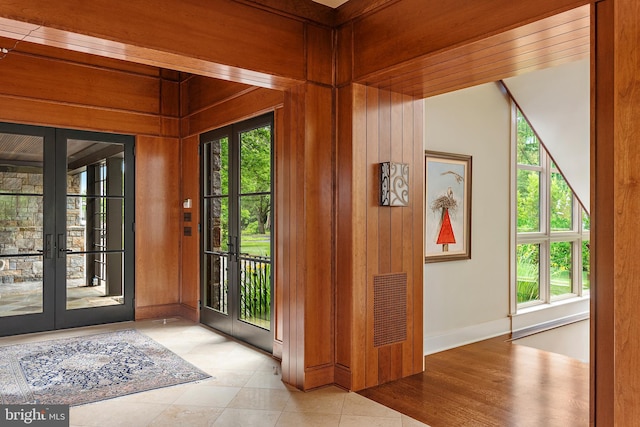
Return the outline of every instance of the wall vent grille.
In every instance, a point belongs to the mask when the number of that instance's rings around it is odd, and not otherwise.
[[[373,279],[374,291],[374,347],[378,347],[404,341],[407,339],[407,273],[393,273],[391,274],[375,275]]]

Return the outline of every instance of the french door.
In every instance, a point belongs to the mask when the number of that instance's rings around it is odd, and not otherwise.
[[[273,343],[273,303],[271,297],[273,289],[272,254],[272,145],[273,114],[269,114],[206,133],[201,136],[202,206],[203,229],[201,234],[202,254],[202,299],[201,322],[271,353]]]
[[[134,188],[133,157],[134,137],[128,136],[0,123],[0,336],[127,320],[133,320],[133,192]]]

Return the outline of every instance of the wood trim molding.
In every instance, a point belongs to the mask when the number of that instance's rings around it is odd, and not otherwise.
[[[183,312],[181,304],[177,303],[173,303],[171,304],[167,304],[150,306],[138,307],[135,308],[135,320],[156,319],[178,317],[182,316]]]
[[[329,27],[334,25],[336,12],[332,8],[310,0],[233,0],[240,3],[250,4],[255,7],[263,8],[271,11],[275,11],[285,16],[297,19],[309,21]]]
[[[135,310],[135,320],[158,319],[168,319],[176,317],[180,317],[195,322],[199,322],[199,312],[196,308],[187,306],[183,304],[176,303],[174,304],[169,304],[156,306],[138,307]]]
[[[304,384],[303,389],[307,391],[334,383],[334,364],[327,364],[327,365],[305,369],[304,378]]]
[[[353,20],[374,12],[399,0],[349,0],[338,8],[336,11],[336,15],[334,19],[334,25],[338,26]]]

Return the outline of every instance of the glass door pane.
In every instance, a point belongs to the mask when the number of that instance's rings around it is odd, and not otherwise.
[[[0,317],[16,316],[26,314],[42,313],[44,309],[43,240],[44,217],[43,156],[44,138],[40,136],[17,134],[0,133]]]
[[[271,315],[271,237],[270,233],[271,197],[271,126],[263,126],[240,133],[240,183],[239,199],[240,225],[239,229],[240,243],[239,264],[240,272],[240,281],[239,286],[240,298],[239,319],[258,327],[269,330]]]
[[[125,204],[124,146],[120,144],[76,139],[67,139],[66,212],[66,241],[62,249],[66,257],[66,309],[71,310],[94,307],[118,305],[124,304],[124,212]]]
[[[205,282],[204,297],[205,305],[220,314],[227,315],[229,308],[229,262],[230,258],[229,223],[229,139],[226,135],[204,144],[204,169],[205,173],[204,192],[204,218],[205,222],[204,233],[204,278]]]
[[[239,319],[243,321],[265,329],[270,329],[271,284],[271,244],[270,233],[265,231],[261,233],[255,231],[255,221],[246,221],[241,224],[240,237],[241,241],[240,246],[241,251],[238,257],[240,265],[240,302]],[[269,203],[270,196],[241,196],[240,204],[242,212],[249,212],[258,205]]]

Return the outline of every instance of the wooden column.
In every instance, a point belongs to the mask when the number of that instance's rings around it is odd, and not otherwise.
[[[419,372],[423,370],[422,332],[423,244],[423,194],[424,190],[423,145],[423,102],[408,96],[352,83],[338,90],[337,189],[337,281],[336,382],[347,389],[360,390]],[[407,282],[401,286],[406,302],[400,309],[406,310],[401,324],[393,324],[394,328],[404,328],[404,332],[382,344],[376,340],[376,334],[385,333],[382,320],[375,312],[376,298],[383,298],[373,284],[378,278],[405,277]],[[380,207],[380,163],[388,161],[409,164],[409,205],[405,207]]]
[[[277,200],[276,219],[277,265],[285,269],[279,277],[281,281],[283,303],[282,318],[282,375],[285,382],[304,390],[333,383],[334,345],[333,304],[334,299],[333,270],[333,219],[334,213],[333,188],[332,99],[332,88],[308,82],[285,93],[284,114],[283,121],[286,145],[277,147],[276,156],[276,188],[281,198]]]
[[[640,83],[638,79],[640,32],[640,10],[636,0],[606,0],[595,3],[595,45],[594,56],[595,72],[594,135],[592,173],[595,177],[592,198],[592,260],[595,277],[592,298],[592,424],[621,426],[636,425],[640,416],[640,406],[636,403],[640,397],[640,340],[640,316],[638,312],[640,265],[636,255],[640,250],[640,224],[636,218],[640,208],[640,144]]]
[[[276,111],[275,165],[275,206],[276,324],[274,354],[282,354],[282,380],[304,391],[334,382],[335,340],[334,316],[335,282],[335,204],[334,100],[332,56],[333,33],[331,29],[306,23],[305,27],[306,55],[306,83],[285,91],[283,108]]]

